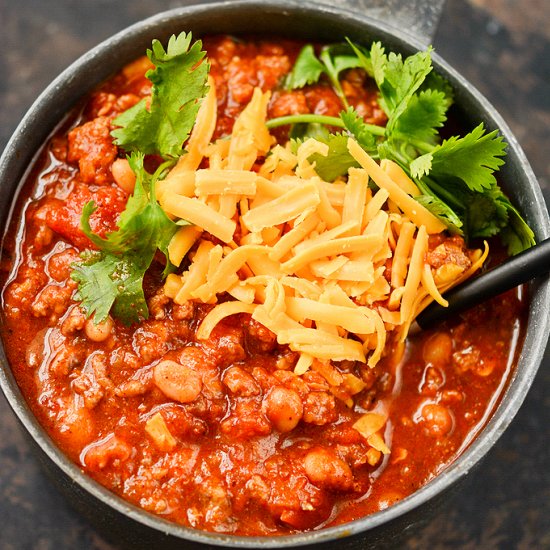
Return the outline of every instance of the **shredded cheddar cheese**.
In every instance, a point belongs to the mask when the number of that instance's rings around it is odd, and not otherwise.
[[[258,90],[235,123],[231,138],[210,143],[215,117],[215,86],[211,81],[209,94],[203,103],[189,142],[189,151],[158,186],[158,201],[168,214],[191,222],[177,232],[169,246],[169,259],[178,267],[187,259],[179,274],[171,274],[166,281],[164,293],[180,305],[190,300],[214,305],[198,327],[197,338],[207,340],[217,324],[230,315],[246,313],[273,332],[280,343],[299,355],[294,371],[299,377],[311,369],[325,377],[335,395],[353,407],[353,396],[365,387],[364,382],[350,373],[342,374],[331,362],[357,361],[374,367],[384,355],[388,341],[402,343],[416,315],[434,300],[445,306],[444,292],[470,275],[483,264],[488,252],[474,251],[469,269],[447,262],[435,270],[426,260],[430,237],[446,230],[444,224],[413,198],[420,192],[399,166],[387,160],[378,165],[351,137],[347,147],[361,168],[349,168],[347,182],[325,183],[315,171],[315,164],[308,160],[313,153],[326,155],[328,146],[310,138],[293,153],[290,148],[275,144],[265,124],[268,95]],[[368,412],[353,426],[371,445],[371,460],[390,452],[381,432],[388,416]]]

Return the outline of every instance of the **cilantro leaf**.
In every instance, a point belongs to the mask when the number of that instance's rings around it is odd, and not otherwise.
[[[158,249],[168,258],[167,248],[170,241],[181,224],[170,220],[155,199],[155,180],[163,173],[162,166],[154,176],[146,172],[143,165],[144,155],[135,153],[127,159],[136,176],[135,190],[119,220],[119,229],[102,238],[92,232],[89,220],[95,209],[93,201],[85,205],[81,218],[81,229],[101,251],[86,256],[84,263],[74,265],[74,270],[71,276],[79,285],[76,298],[81,301],[88,316],[94,315],[94,321],[99,322],[105,319],[111,309],[116,317],[128,325],[148,316],[147,306],[143,292],[143,278]],[[170,266],[167,259],[166,273]]]
[[[367,74],[372,77],[374,76],[374,71],[373,66],[370,55],[370,52],[359,45],[354,43],[348,38],[346,38],[347,43],[349,44],[356,56],[360,65],[360,67],[364,69]]]
[[[321,50],[320,59],[324,64],[327,73],[331,79],[337,80],[339,75],[344,71],[353,68],[357,68],[362,66],[361,62],[351,46],[345,43],[339,43],[326,46]]]
[[[501,230],[501,240],[507,247],[507,251],[509,255],[515,255],[535,245],[535,237],[534,233],[522,217],[518,210],[509,202],[507,198],[503,195],[499,200],[504,204],[508,211],[508,225]]]
[[[423,83],[426,77],[432,71],[431,56],[431,49],[419,52],[403,60],[402,55],[391,52],[387,56],[382,45],[378,42],[371,47],[371,59],[374,77],[381,93],[380,103],[389,118],[387,127],[391,132],[396,121],[405,110],[410,99]]]
[[[329,150],[327,156],[316,153],[309,156],[308,161],[315,164],[315,171],[324,181],[333,182],[337,177],[346,175],[350,167],[359,167],[359,165],[350,153],[347,147],[348,136],[341,134],[330,134],[314,136],[308,135],[290,140],[291,151],[295,154],[302,143],[313,136],[318,141],[329,145]]]
[[[490,237],[499,233],[501,229],[507,225],[508,219],[508,213],[507,209],[497,198],[494,193],[476,193],[471,194],[466,203],[466,223],[469,237],[473,238],[478,237]],[[496,188],[497,193],[500,194],[500,190]]]
[[[308,160],[315,163],[315,170],[320,177],[324,180],[330,182],[334,181],[338,177],[347,174],[350,167],[359,167],[358,163],[350,154],[347,147],[348,137],[341,134],[332,134],[325,142],[329,147],[329,152],[326,157],[318,153],[310,156]]]
[[[448,106],[447,98],[443,92],[428,89],[420,92],[420,93],[411,97],[407,107],[396,121],[394,125],[394,132],[399,138],[408,140],[412,145],[422,143],[432,145],[436,145],[438,138],[438,128],[441,128],[446,120],[446,113]]]
[[[329,137],[330,133],[327,127],[318,123],[297,123],[292,126],[289,136],[291,140],[297,140],[303,143],[307,138],[312,138],[325,143]]]
[[[285,82],[286,89],[295,89],[317,83],[323,74],[327,76],[343,104],[347,107],[348,105],[347,99],[340,83],[339,74],[348,69],[361,67],[362,63],[349,44],[341,43],[323,47],[318,58],[315,54],[313,46],[309,44],[303,47],[298,56],[292,70],[289,74]]]
[[[364,149],[368,152],[372,153],[376,152],[377,140],[377,136],[384,133],[384,129],[380,128],[381,132],[377,130],[378,128],[368,124],[358,114],[351,106],[347,111],[341,111],[340,116],[346,128],[360,145]]]
[[[469,189],[480,193],[484,190],[489,190],[497,183],[493,174],[504,162],[501,157],[505,155],[506,144],[496,130],[486,134],[483,123],[480,123],[472,132],[461,138],[454,136],[445,141],[431,152],[415,159],[410,166],[413,177],[421,177],[429,173],[432,178],[445,177],[451,177],[461,179]]]
[[[153,41],[151,50],[146,51],[148,56],[156,67],[145,75],[153,82],[152,94],[149,108],[146,98],[114,119],[113,124],[120,127],[111,132],[116,144],[129,151],[138,151],[145,154],[158,154],[166,158],[174,158],[182,155],[182,148],[194,124],[199,107],[199,100],[205,96],[207,88],[208,63],[204,60],[205,52],[201,50],[202,44],[198,40],[189,48],[192,37],[191,33],[182,33],[170,38],[166,51],[158,40]]]
[[[432,166],[433,156],[431,152],[426,154],[422,155],[411,161],[409,168],[411,174],[413,178],[421,178],[426,175],[430,173]]]
[[[138,264],[135,257],[125,255],[121,257],[106,253],[100,252],[91,256],[83,263],[75,264],[71,277],[80,284],[74,298],[80,301],[88,317],[93,316],[94,322],[99,323],[106,319],[110,311],[125,324],[129,325],[149,316],[142,285],[144,274],[148,266],[142,258]]]
[[[380,42],[374,42],[371,47],[370,54],[370,60],[372,68],[372,75],[381,93],[382,93],[382,86],[384,82],[385,78],[385,71],[387,63],[387,57],[385,53],[385,50]]]
[[[323,48],[320,55],[320,59],[325,66],[325,72],[329,78],[335,91],[346,108],[349,106],[346,96],[343,90],[339,79],[340,73],[346,70],[354,68],[358,68],[363,65],[353,50],[348,44],[334,44]]]
[[[325,69],[322,63],[316,57],[313,46],[309,44],[302,48],[297,58],[294,66],[292,70],[288,75],[285,82],[286,89],[297,89],[317,82]]]
[[[463,235],[462,228],[463,224],[460,218],[457,214],[451,207],[436,196],[432,194],[424,194],[414,198],[415,200],[425,207],[444,223],[445,223],[451,232],[457,234]]]
[[[419,89],[421,91],[431,90],[435,92],[440,92],[444,94],[447,107],[447,109],[454,103],[454,92],[450,83],[442,76],[438,73],[431,71],[426,77],[423,83]]]
[[[499,187],[495,185],[489,192],[485,191],[483,194],[473,193],[471,198],[468,202],[467,219],[469,227],[469,234],[473,237],[482,237],[495,235],[500,233],[502,242],[508,247],[508,254],[513,255],[529,248],[535,244],[534,233]]]
[[[100,252],[85,253],[83,262],[73,264],[73,270],[71,274],[71,278],[79,283],[79,288],[74,297],[77,301],[82,301],[82,306],[88,316],[95,315],[95,319],[99,322],[103,321],[107,317],[116,298],[118,293],[117,288],[117,284],[113,277],[117,267],[118,258],[111,256],[106,259],[104,254]]]

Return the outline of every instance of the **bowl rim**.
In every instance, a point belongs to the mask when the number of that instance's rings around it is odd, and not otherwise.
[[[550,315],[536,315],[533,310],[550,310],[550,279],[546,278],[531,284],[532,298],[528,323],[529,329],[516,368],[488,422],[478,433],[472,443],[442,472],[431,481],[403,500],[384,510],[344,524],[298,534],[272,537],[255,536],[251,537],[221,534],[199,530],[173,523],[129,503],[89,477],[58,448],[35,418],[20,391],[5,357],[2,343],[0,353],[0,385],[13,411],[39,447],[58,468],[88,493],[125,516],[163,534],[198,543],[238,548],[284,548],[324,542],[366,532],[405,515],[445,491],[468,473],[490,450],[513,419],[524,399],[542,359],[550,327]],[[165,25],[167,20],[219,10],[229,12],[237,11],[243,8],[297,12],[310,10],[339,18],[344,22],[353,23],[390,34],[411,48],[422,49],[423,43],[391,25],[365,15],[353,13],[343,8],[297,0],[227,0],[229,1],[186,6],[165,11],[131,25],[102,42],[81,56],[59,75],[40,95],[30,108],[10,139],[0,160],[0,182],[8,179],[10,170],[17,162],[22,140],[37,124],[40,113],[62,87],[72,82],[77,71],[90,65],[122,43],[135,39],[134,34]],[[539,240],[550,237],[550,222],[542,193],[535,176],[519,144],[508,126],[484,96],[462,76],[437,55],[433,54],[434,64],[463,89],[469,98],[477,103],[485,114],[498,127],[508,143],[528,181],[536,214],[533,224]],[[94,87],[87,86],[83,96]],[[10,210],[7,221],[13,216]]]

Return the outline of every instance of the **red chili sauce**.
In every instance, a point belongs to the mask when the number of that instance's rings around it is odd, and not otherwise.
[[[162,293],[161,265],[154,265],[145,279],[150,318],[127,329],[116,321],[109,335],[98,335],[73,298],[76,286],[69,275],[82,250],[93,246],[78,228],[82,206],[92,198],[100,206],[92,217],[92,229],[102,234],[114,228],[128,196],[112,179],[111,164],[125,153],[111,143],[111,119],[150,93],[150,82],[143,77],[149,63],[142,58],[91,93],[85,104],[46,144],[31,173],[14,218],[2,261],[3,295],[2,335],[13,372],[32,410],[59,447],[89,475],[130,502],[173,521],[201,529],[244,535],[279,535],[341,523],[390,506],[425,484],[456,458],[485,423],[507,382],[522,340],[521,324],[527,304],[516,291],[469,311],[455,321],[409,339],[402,361],[394,360],[391,349],[375,369],[353,362],[334,363],[340,372],[358,375],[367,384],[351,409],[331,392],[325,379],[315,371],[298,377],[292,372],[297,356],[276,342],[275,335],[245,314],[230,317],[218,326],[207,344],[195,340],[195,330],[210,306],[176,305]],[[217,85],[219,113],[216,137],[229,134],[235,117],[251,98],[254,86],[273,90],[269,117],[311,112],[337,115],[342,106],[329,85],[321,84],[290,92],[280,90],[280,82],[292,66],[301,44],[293,42],[242,42],[219,36],[204,41]],[[169,358],[195,372],[203,385],[197,398],[189,403],[179,403],[158,389],[153,378],[153,366]],[[351,424],[363,413],[383,404],[391,411],[384,436],[392,454],[373,458],[368,445]],[[385,123],[372,86],[361,72],[353,69],[344,76],[343,87],[352,104],[370,123]],[[146,421],[160,410],[177,444],[171,451],[159,450],[144,431]],[[302,411],[298,425],[289,431],[286,419],[291,408]],[[440,259],[434,249],[442,240],[432,239],[428,260],[434,267]],[[445,239],[447,249],[461,254],[461,239]]]

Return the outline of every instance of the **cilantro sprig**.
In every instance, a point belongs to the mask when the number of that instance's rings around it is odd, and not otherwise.
[[[202,49],[202,41],[195,41],[191,47],[192,33],[182,33],[178,36],[173,35],[170,39],[166,51],[158,40],[153,40],[152,49],[147,51],[147,55],[156,68],[147,72],[146,77],[153,83],[151,99],[145,98],[113,120],[113,124],[120,127],[112,132],[116,144],[128,151],[134,151],[146,154],[158,154],[165,158],[178,158],[182,153],[182,147],[194,125],[200,104],[199,100],[206,95],[209,66],[205,59],[206,54]]]
[[[494,174],[504,163],[506,144],[497,131],[486,132],[483,123],[463,137],[454,136],[442,142],[439,133],[447,119],[447,112],[453,101],[452,88],[442,77],[432,71],[431,48],[405,58],[393,52],[387,53],[381,44],[375,41],[369,50],[348,40],[346,44],[326,46],[317,57],[311,44],[303,48],[286,82],[289,88],[298,88],[317,82],[326,76],[345,108],[337,118],[320,115],[295,115],[268,120],[268,128],[292,123],[291,137],[299,139],[294,146],[311,136],[330,146],[327,157],[316,154],[309,159],[315,161],[317,173],[325,180],[331,181],[345,174],[356,162],[343,146],[346,134],[354,137],[364,150],[377,159],[387,158],[397,162],[416,183],[422,194],[415,198],[446,224],[449,230],[469,238],[499,235],[511,254],[516,254],[535,244],[533,232],[499,187]],[[385,127],[367,124],[348,103],[338,79],[343,70],[361,67],[376,83],[379,93],[379,103],[388,118]],[[338,129],[339,134],[319,129],[323,126]]]
[[[149,174],[143,166],[144,157],[143,153],[134,153],[127,159],[136,176],[135,190],[119,220],[119,229],[103,238],[92,232],[89,220],[96,208],[93,200],[86,204],[83,210],[81,220],[81,228],[85,235],[98,247],[99,251],[89,251],[84,254],[84,262],[75,265],[71,277],[80,284],[75,299],[80,300],[87,316],[93,316],[96,323],[103,321],[112,309],[114,315],[127,325],[148,317],[148,310],[143,290],[143,278],[158,249],[166,258],[165,274],[170,270],[167,248],[170,241],[181,224],[170,220],[155,199],[155,182],[165,173],[168,163],[161,165],[153,175]]]
[[[208,64],[200,40],[191,44],[191,33],[170,37],[166,50],[156,39],[147,53],[155,68],[145,74],[153,83],[151,97],[143,100],[114,119],[112,135],[118,145],[130,154],[127,159],[136,177],[135,189],[118,221],[118,229],[102,238],[93,232],[89,220],[96,208],[93,201],[86,204],[81,215],[81,230],[99,250],[83,252],[83,261],[73,265],[72,278],[79,283],[75,299],[80,301],[87,315],[97,323],[104,321],[110,312],[127,326],[149,316],[143,288],[143,278],[158,252],[166,257],[165,276],[172,267],[168,258],[168,244],[179,227],[188,223],[184,220],[171,221],[156,200],[155,187],[157,181],[165,176],[168,170],[184,152],[183,147],[194,125],[201,101],[207,91]],[[165,160],[152,175],[143,168],[145,155],[159,155]]]
[[[322,48],[319,57],[316,56],[312,45],[306,45],[300,52],[296,60],[294,68],[288,75],[286,81],[286,87],[290,89],[300,88],[318,81],[323,73],[327,76],[336,92],[345,106],[349,106],[340,82],[340,74],[344,71],[348,69],[361,67],[361,64],[351,47],[347,44],[334,44]]]

